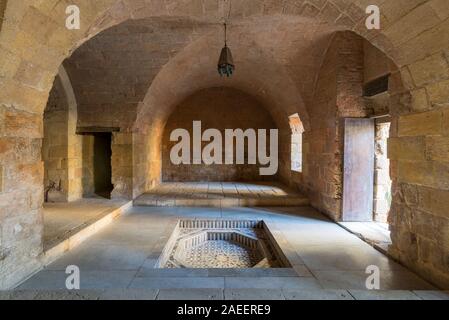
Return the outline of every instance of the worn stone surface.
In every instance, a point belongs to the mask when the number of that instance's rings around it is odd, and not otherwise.
[[[18,290],[53,290],[64,289],[66,276],[65,270],[68,265],[76,264],[81,270],[81,286],[82,290],[137,289],[157,289],[164,290],[160,297],[172,298],[177,297],[183,298],[188,289],[199,289],[195,295],[199,299],[216,297],[219,290],[224,290],[224,298],[242,299],[245,292],[248,299],[268,298],[311,299],[325,298],[351,299],[345,289],[365,289],[366,275],[365,270],[367,265],[378,265],[381,269],[381,281],[382,289],[391,290],[435,290],[432,286],[331,221],[310,207],[276,208],[147,208],[133,207],[129,213],[118,218],[116,222],[106,227],[76,249],[69,252],[20,286]],[[246,223],[253,219],[264,221],[276,243],[292,265],[301,266],[311,271],[306,274],[295,273],[292,269],[261,268],[241,269],[190,269],[186,268],[168,269],[155,268],[154,262],[160,257],[169,239],[179,220],[186,221],[186,226],[221,221],[236,221],[241,219]],[[293,254],[299,255],[303,260],[293,258]],[[177,295],[173,290],[180,290]]]

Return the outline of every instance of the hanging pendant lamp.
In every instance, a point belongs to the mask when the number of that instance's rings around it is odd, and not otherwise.
[[[234,73],[235,67],[231,51],[227,46],[227,25],[225,22],[224,26],[225,36],[225,45],[221,51],[221,52],[218,64],[218,71],[221,77],[225,76],[229,77]]]

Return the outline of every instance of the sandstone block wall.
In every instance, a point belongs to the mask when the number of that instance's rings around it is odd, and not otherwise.
[[[7,288],[26,276],[39,267],[38,258],[42,251],[42,207],[44,191],[43,185],[44,169],[41,159],[42,134],[43,130],[41,117],[36,117],[29,113],[13,109],[0,104],[0,132],[2,133],[0,141],[0,166],[2,170],[2,188],[0,192],[0,288]]]
[[[133,133],[124,133],[114,132],[112,136],[112,183],[114,186],[111,197],[115,199],[133,199],[133,166],[134,162],[133,157],[134,156],[133,149]]]
[[[83,197],[89,197],[93,196],[95,192],[94,181],[94,136],[90,135],[83,135],[82,138],[82,181]]]
[[[42,156],[44,163],[44,189],[49,188],[52,183],[60,188],[61,198],[51,199],[51,201],[67,201],[69,192],[68,177],[68,109],[67,100],[64,94],[60,80],[56,78],[55,83],[50,95],[44,115],[44,136],[42,148]]]
[[[54,183],[59,190],[56,194],[61,194],[57,198],[49,199],[51,201],[71,201],[79,199],[82,195],[82,146],[81,137],[76,134],[76,109],[72,111],[61,80],[57,76],[44,113],[44,136],[42,150],[42,158],[44,162],[44,189],[49,188],[50,184]]]
[[[147,153],[144,151],[148,149],[146,145],[149,138],[144,134],[135,132],[127,139],[132,139],[133,152],[132,179],[132,199],[133,199],[155,186],[157,182],[160,182],[160,174],[158,174],[155,181],[153,177],[151,177],[149,167],[155,168],[151,166],[150,161],[147,157]],[[161,161],[158,162],[160,165]]]
[[[447,148],[448,144],[447,131],[445,131],[446,111],[434,106],[433,110],[399,117],[396,126],[396,137],[391,139],[389,145],[389,155],[392,165],[391,171],[394,183],[392,211],[390,215],[390,227],[392,231],[393,246],[391,250],[392,254],[409,265],[422,274],[429,274],[434,282],[443,284],[448,283],[447,273],[449,269],[447,236],[449,228],[448,204],[449,187],[448,180],[449,167],[447,163],[448,155]]]
[[[164,133],[162,155],[163,162],[162,169],[162,180],[167,181],[251,181],[276,180],[278,176],[261,176],[259,172],[260,165],[247,165],[247,143],[245,143],[245,165],[231,165],[173,165],[170,159],[170,151],[177,142],[170,142],[170,135],[172,131],[179,128],[188,130],[193,140],[193,134],[192,129],[193,121],[202,121],[202,132],[207,129],[218,129],[222,133],[223,141],[223,163],[225,159],[225,129],[240,129],[244,130],[251,129],[267,129],[277,129],[271,117],[262,104],[250,96],[237,90],[226,88],[212,88],[198,92],[180,104],[168,120]],[[203,142],[202,147],[206,146],[209,142]],[[234,142],[234,158],[235,156],[236,145]]]
[[[44,136],[42,150],[42,158],[44,162],[44,187],[48,188],[52,182],[55,183],[56,187],[62,189],[55,193],[59,196],[49,199],[49,201],[73,201],[81,198],[83,193],[82,176],[83,172],[82,153],[82,137],[76,134],[77,122],[77,108],[76,101],[70,81],[64,69],[60,69],[58,76],[55,79],[44,113],[43,125],[44,129]]]

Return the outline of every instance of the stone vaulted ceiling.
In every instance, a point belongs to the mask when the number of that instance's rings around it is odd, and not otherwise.
[[[80,117],[91,118],[99,112],[104,113],[115,112],[120,121],[127,119],[132,120],[135,115],[137,103],[142,101],[153,80],[163,66],[185,46],[197,36],[194,32],[195,28],[191,22],[180,19],[168,19],[163,21],[158,19],[130,21],[105,31],[86,43],[74,52],[72,56],[65,61],[64,65],[70,77],[78,100]]]
[[[305,105],[312,97],[315,80],[321,61],[330,40],[331,31],[324,25],[305,18],[272,16],[229,20],[229,45],[232,50],[237,68],[236,73],[231,79],[221,79],[216,70],[216,65],[223,42],[223,28],[221,23],[180,18],[150,18],[125,22],[102,32],[77,49],[64,64],[71,79],[78,100],[80,120],[92,124],[96,124],[96,114],[107,114],[111,117],[110,124],[127,122],[130,127],[136,118],[138,103],[145,101],[143,113],[158,114],[165,120],[177,104],[194,92],[203,88],[218,86],[236,87],[260,99],[271,112],[275,120],[287,122],[289,115],[299,112],[302,118],[307,119]]]

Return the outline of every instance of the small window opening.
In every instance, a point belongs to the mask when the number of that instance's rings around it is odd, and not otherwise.
[[[290,127],[292,131],[291,140],[291,170],[297,172],[302,172],[302,143],[304,130],[303,125],[298,114],[295,114],[289,117],[289,121]]]

